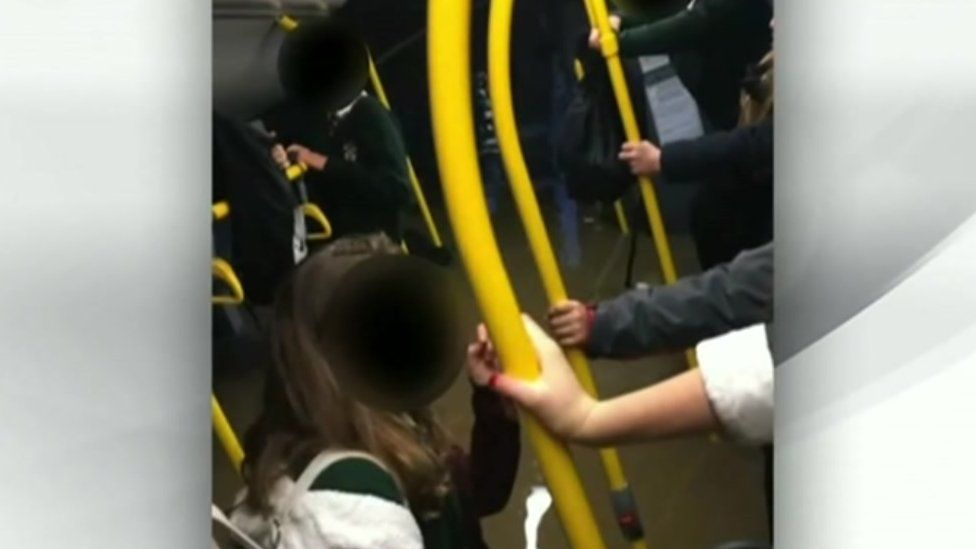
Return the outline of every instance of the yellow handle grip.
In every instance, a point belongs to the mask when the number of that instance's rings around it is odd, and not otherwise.
[[[232,267],[227,261],[221,258],[213,258],[212,263],[212,276],[226,284],[231,291],[230,295],[214,295],[211,299],[212,304],[221,305],[239,305],[244,302],[245,296],[243,287]]]
[[[301,178],[308,170],[308,166],[302,162],[298,162],[288,166],[288,167],[285,171],[287,179],[293,182]]]
[[[323,229],[319,232],[307,234],[307,240],[317,241],[326,240],[332,236],[333,232],[332,226],[322,210],[316,204],[310,203],[306,203],[302,205],[302,210],[305,216],[314,220]]]
[[[212,215],[214,220],[221,221],[225,219],[229,216],[230,212],[230,207],[228,201],[220,201],[212,205]]]
[[[212,415],[212,422],[214,430],[230,461],[235,470],[240,473],[243,460],[244,460],[244,451],[225,414],[216,396],[212,393],[211,397]]]

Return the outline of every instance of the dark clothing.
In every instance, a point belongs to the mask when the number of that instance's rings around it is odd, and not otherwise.
[[[645,354],[686,348],[706,339],[755,324],[769,322],[772,317],[773,279],[773,246],[771,242],[764,246],[741,253],[731,263],[719,266],[699,275],[682,278],[672,285],[646,289],[634,289],[615,298],[598,304],[586,352],[594,357],[633,358]]]
[[[700,263],[706,269],[732,260],[740,251],[758,246],[773,239],[773,125],[772,120],[758,124],[706,135],[696,139],[676,142],[662,146],[661,167],[664,180],[670,182],[705,181],[705,186],[698,195],[693,206],[692,230]]]
[[[744,186],[728,178],[706,182],[692,203],[691,231],[696,247],[696,251],[701,269],[706,270],[731,261],[742,251],[762,245],[773,238],[773,186]]]
[[[661,175],[670,182],[694,181],[710,178],[731,176],[743,186],[772,186],[773,148],[773,121],[769,120],[760,124],[738,127],[730,131],[722,131],[705,135],[696,139],[679,141],[663,145],[661,149]]]
[[[249,302],[262,305],[271,303],[278,286],[293,270],[296,264],[304,258],[306,251],[304,220],[298,211],[300,197],[294,184],[290,183],[270,156],[270,143],[249,125],[227,118],[215,112],[213,116],[212,139],[213,168],[212,190],[214,202],[225,200],[230,204],[230,215],[219,235],[221,252],[231,251],[223,257],[230,261],[239,276]]]
[[[692,51],[698,54],[700,65],[696,76],[690,77],[679,70],[679,75],[694,97],[708,122],[717,129],[730,129],[737,124],[739,112],[739,88],[747,66],[756,62],[771,48],[772,34],[769,25],[772,15],[772,7],[764,0],[697,0],[691,7],[671,16],[645,24],[624,18],[619,38],[621,55],[638,56],[656,54],[674,54]]]
[[[452,457],[451,469],[463,522],[462,536],[464,545],[449,546],[476,549],[486,548],[478,519],[498,513],[508,503],[514,483],[521,450],[520,441],[520,429],[517,420],[506,415],[503,402],[497,393],[482,387],[473,387],[472,406],[475,416],[475,422],[471,433],[469,453],[465,453],[458,447]],[[425,534],[425,547],[435,548],[439,546],[429,543]]]
[[[320,206],[331,222],[335,238],[353,234],[363,234],[381,230],[395,241],[401,240],[401,214],[411,200],[406,148],[390,113],[373,97],[363,96],[344,117],[317,115],[294,105],[287,105],[275,110],[267,118],[268,126],[277,132],[281,141],[287,144],[298,143],[327,156],[328,160],[323,171],[310,170],[305,176],[310,200]]]

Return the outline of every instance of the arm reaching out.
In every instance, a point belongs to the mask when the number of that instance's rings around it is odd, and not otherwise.
[[[540,376],[532,381],[523,381],[503,374],[491,373],[487,364],[474,360],[469,363],[473,379],[485,380],[499,392],[511,398],[538,418],[541,423],[559,437],[572,442],[598,446],[687,435],[717,429],[727,423],[737,434],[745,430],[744,438],[761,439],[767,434],[758,430],[739,429],[743,425],[771,425],[771,390],[772,364],[761,363],[754,367],[757,383],[736,385],[730,375],[715,375],[703,368],[688,371],[646,388],[604,401],[596,401],[581,388],[562,350],[530,318],[523,316],[525,327],[535,347],[541,370]],[[721,399],[717,412],[727,414],[720,420],[711,398]],[[727,374],[730,368],[726,367],[720,371]]]

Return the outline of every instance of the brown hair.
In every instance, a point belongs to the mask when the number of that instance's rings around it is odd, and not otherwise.
[[[774,54],[770,50],[757,65],[751,68],[743,83],[743,92],[741,96],[741,104],[740,125],[750,125],[765,121],[773,116],[774,92]]]
[[[295,479],[316,455],[329,447],[363,451],[378,457],[396,473],[414,512],[437,511],[450,486],[447,458],[451,446],[445,430],[440,426],[429,409],[406,413],[385,412],[370,408],[352,398],[339,384],[323,353],[330,343],[322,337],[322,327],[333,289],[343,274],[359,262],[372,256],[400,254],[400,248],[384,235],[342,238],[307,259],[280,290],[274,306],[271,341],[273,365],[267,376],[262,413],[245,437],[244,479],[248,489],[245,502],[251,507],[265,513],[270,512],[270,495],[275,482],[285,474]]]

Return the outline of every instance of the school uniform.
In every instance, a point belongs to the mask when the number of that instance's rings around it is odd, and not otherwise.
[[[409,508],[402,482],[387,466],[372,455],[335,449],[326,450],[314,458],[297,478],[282,477],[276,484],[271,497],[272,514],[268,516],[246,507],[243,492],[230,518],[234,525],[257,543],[260,548],[302,549],[316,547],[339,547],[381,549],[486,549],[479,523],[480,518],[496,513],[507,504],[513,487],[520,453],[520,429],[517,421],[507,416],[500,395],[486,388],[474,386],[471,399],[476,422],[472,429],[469,453],[458,447],[453,447],[448,458],[452,487],[436,512],[417,512]]]
[[[286,145],[296,143],[329,157],[323,171],[310,169],[305,176],[309,198],[321,208],[330,221],[335,238],[355,234],[364,234],[382,231],[395,241],[402,239],[402,213],[412,200],[407,164],[407,153],[402,137],[389,111],[376,98],[363,94],[350,105],[334,114],[321,114],[290,103],[278,107],[266,116],[267,127],[277,132],[279,140]]]

